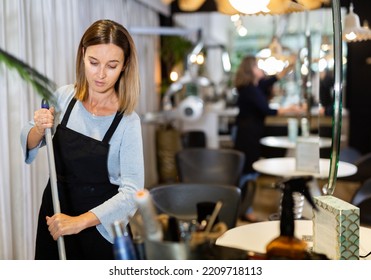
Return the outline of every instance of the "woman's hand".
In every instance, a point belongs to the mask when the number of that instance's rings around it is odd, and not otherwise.
[[[89,227],[94,226],[100,223],[99,219],[91,212],[87,212],[78,216],[71,216],[61,213],[56,214],[51,217],[47,216],[46,220],[48,227],[48,229],[54,240],[57,240],[60,236],[76,234]]]
[[[45,134],[45,129],[48,128],[52,128],[54,124],[54,111],[55,111],[54,107],[49,108],[51,109],[45,109],[45,108],[35,111],[34,116],[34,127],[32,127],[28,135],[27,142],[27,147],[28,149],[32,149],[39,145],[40,142],[43,138]]]
[[[35,111],[34,115],[34,119],[35,127],[37,133],[43,136],[45,133],[45,129],[48,128],[52,128],[54,124],[54,107],[49,108],[51,109],[47,109],[43,108],[36,111]]]
[[[301,116],[306,114],[306,106],[301,106],[294,104],[293,104],[286,107],[282,107],[278,109],[278,115],[286,115]]]

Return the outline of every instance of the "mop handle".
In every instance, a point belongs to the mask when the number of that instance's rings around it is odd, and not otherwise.
[[[53,205],[54,213],[61,213],[58,193],[57,180],[55,164],[52,137],[50,128],[45,128],[45,138],[47,147],[47,151],[49,166],[50,178],[51,190]],[[65,250],[64,239],[61,235],[57,240],[59,256],[60,260],[66,260],[66,254]],[[49,104],[47,100],[43,99],[41,105],[42,109],[43,108],[49,109]]]

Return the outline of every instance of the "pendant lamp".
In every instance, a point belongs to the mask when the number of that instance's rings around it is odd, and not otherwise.
[[[365,28],[360,25],[360,19],[358,15],[354,13],[354,7],[352,2],[351,1],[349,8],[349,13],[345,16],[344,21],[343,35],[343,39],[347,42],[354,42],[366,40],[371,39],[371,33],[369,29]]]
[[[293,56],[292,51],[287,48],[282,46],[278,40],[277,36],[273,36],[272,40],[268,47],[261,50],[256,54],[257,59],[258,63],[258,67],[264,71],[268,75],[274,75],[280,72],[290,64]]]
[[[269,12],[267,5],[269,4],[270,0],[245,0],[243,1],[239,0],[229,0],[229,1],[233,8],[240,12],[240,13],[247,14],[256,14],[262,12]]]

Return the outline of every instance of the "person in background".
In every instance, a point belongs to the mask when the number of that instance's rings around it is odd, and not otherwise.
[[[324,70],[326,71],[320,72],[320,78],[319,97],[321,106],[320,111],[320,115],[331,116],[333,113],[333,92],[334,80],[332,71],[328,70]]]
[[[40,148],[45,145],[45,130],[57,125],[53,138],[54,152],[61,212],[54,214],[52,200],[50,180],[44,190],[39,215],[36,242],[35,259],[59,259],[57,241],[60,236],[64,236],[66,259],[114,259],[112,226],[115,220],[128,222],[138,209],[133,197],[137,191],[144,188],[144,168],[141,125],[140,119],[135,110],[140,90],[140,81],[136,49],[132,37],[122,25],[110,20],[97,20],[85,31],[78,46],[76,64],[76,80],[74,84],[62,86],[55,91],[56,103],[49,109],[39,109],[34,112],[33,120],[24,127],[21,133],[21,142],[27,164],[31,163],[36,157]]]
[[[266,116],[283,115],[301,115],[305,114],[305,108],[298,105],[291,105],[287,107],[281,107],[278,109],[273,109],[269,107],[269,101],[273,84],[286,75],[292,69],[292,65],[288,66],[281,72],[274,76],[266,76],[264,72],[258,66],[255,56],[247,56],[242,59],[235,76],[234,84],[238,94],[237,103],[239,112],[236,118],[236,133],[234,145],[235,149],[241,151],[245,154],[245,163],[241,180],[239,185],[242,189],[246,187],[246,183],[257,178],[257,174],[252,167],[253,163],[260,158],[260,140],[263,136]],[[240,218],[251,222],[256,221],[256,217],[252,213],[251,207],[242,213]],[[253,192],[248,195],[252,198]]]

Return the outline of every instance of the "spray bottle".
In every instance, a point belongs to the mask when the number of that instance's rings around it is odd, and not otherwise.
[[[274,239],[267,245],[266,249],[267,259],[308,259],[307,243],[306,242],[295,237],[294,232],[294,213],[293,206],[294,208],[293,192],[301,192],[315,210],[317,209],[308,189],[307,183],[313,179],[310,175],[306,177],[296,177],[280,181],[277,185],[283,192],[281,207],[280,236]]]
[[[123,222],[119,221],[115,221],[112,226],[113,230],[114,238],[113,250],[115,259],[118,260],[136,260],[137,258],[135,247],[131,238]]]

